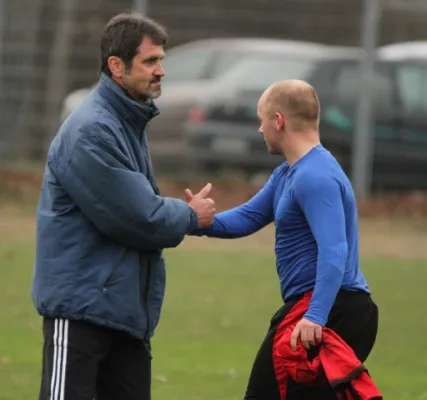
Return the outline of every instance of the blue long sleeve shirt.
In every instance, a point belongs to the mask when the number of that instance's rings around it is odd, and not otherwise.
[[[245,204],[221,213],[217,214],[212,225],[206,229],[193,231],[192,235],[222,238],[240,238],[253,234],[274,221],[276,229],[275,241],[276,267],[280,282],[282,295],[285,302],[292,297],[314,289],[310,306],[304,318],[321,325],[325,325],[339,289],[352,291],[359,290],[369,292],[368,285],[362,272],[359,267],[358,246],[358,219],[355,195],[349,180],[335,158],[322,145],[318,145],[290,167],[286,161],[275,170],[263,188]]]

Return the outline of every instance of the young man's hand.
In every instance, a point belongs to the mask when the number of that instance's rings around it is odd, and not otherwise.
[[[320,344],[322,340],[322,326],[314,323],[304,318],[295,326],[295,327],[291,336],[291,347],[294,352],[297,348],[297,342],[299,338],[300,338],[305,349],[309,349],[310,347],[314,347]]]
[[[205,187],[200,190],[195,196],[190,189],[185,189],[185,196],[186,200],[189,205],[196,213],[198,217],[198,228],[206,228],[212,224],[216,210],[215,202],[210,198],[208,198],[212,188],[212,186],[209,182]]]

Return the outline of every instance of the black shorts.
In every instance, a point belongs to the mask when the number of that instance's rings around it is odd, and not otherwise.
[[[273,364],[273,341],[278,327],[291,309],[303,296],[290,300],[276,312],[271,321],[270,327],[257,355],[253,365],[246,391],[245,400],[337,400],[336,396],[330,387],[314,388],[298,384],[290,379],[286,382],[287,388],[286,399],[281,399],[278,385]],[[340,291],[331,312],[326,326],[334,331],[352,348],[359,360],[365,362],[373,347],[376,339],[378,327],[378,309],[370,295],[364,292],[348,292]]]
[[[132,337],[130,335],[84,322],[60,319],[53,319],[45,318],[43,322],[44,341],[42,375],[39,400],[151,400],[151,351],[149,343]]]

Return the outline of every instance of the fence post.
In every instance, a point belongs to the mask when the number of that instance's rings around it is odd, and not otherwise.
[[[360,69],[361,86],[357,112],[355,131],[353,137],[352,164],[352,180],[357,195],[361,197],[369,196],[371,192],[373,168],[374,140],[374,118],[375,114],[373,98],[372,84],[374,77],[374,71],[376,55],[377,39],[380,21],[381,11],[381,0],[364,0],[364,11],[361,28],[362,34],[362,46],[365,52],[364,56],[361,62]]]
[[[147,15],[148,4],[148,0],[133,0],[133,5],[134,11],[135,11],[143,15]]]

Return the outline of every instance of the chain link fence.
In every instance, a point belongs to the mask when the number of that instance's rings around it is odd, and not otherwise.
[[[61,106],[65,97],[70,91],[86,86],[97,78],[99,35],[104,25],[112,15],[132,6],[131,1],[95,0],[84,1],[80,0],[16,0],[12,1],[0,0],[0,105],[0,160],[6,162],[17,158],[39,160],[44,158],[48,143],[58,127]]]

